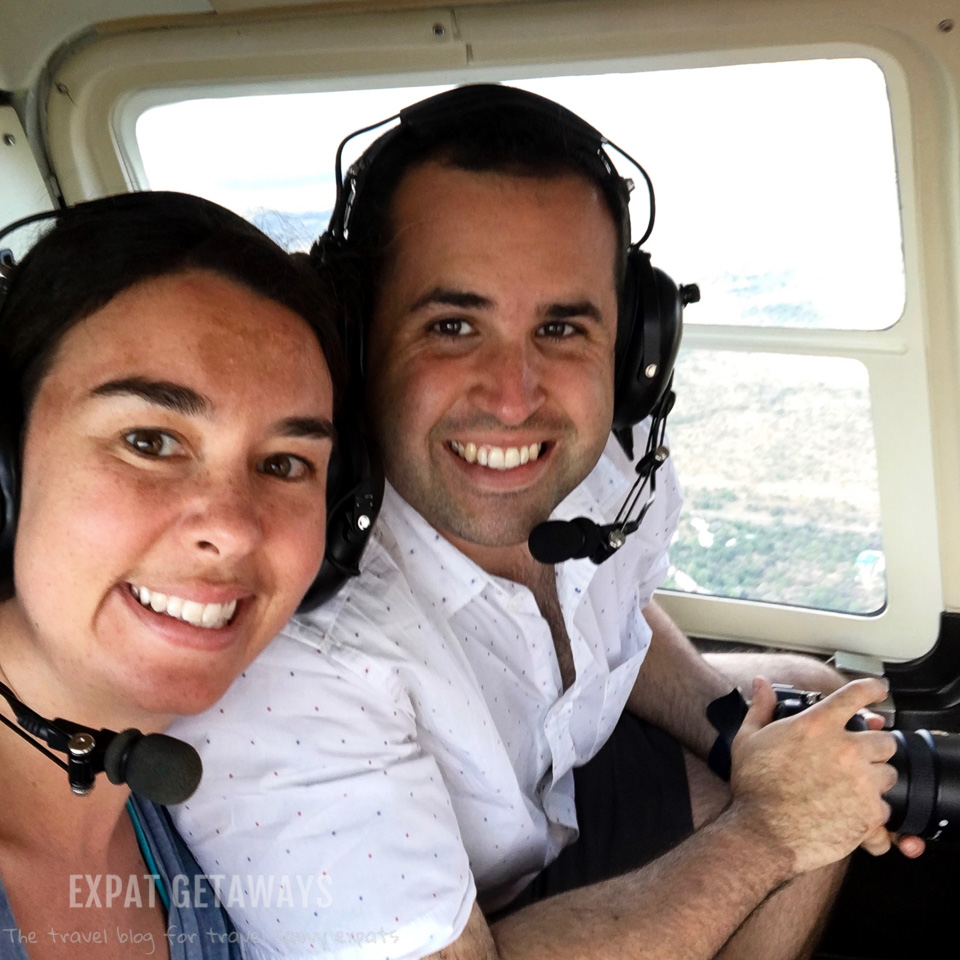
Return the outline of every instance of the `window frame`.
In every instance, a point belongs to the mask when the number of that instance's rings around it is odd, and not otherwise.
[[[660,592],[661,602],[687,632],[703,638],[741,640],[828,653],[843,650],[897,661],[923,655],[936,641],[941,609],[960,609],[960,477],[958,398],[957,264],[957,122],[947,109],[942,66],[924,45],[919,25],[914,36],[868,23],[869,0],[851,0],[842,6],[862,18],[805,20],[778,0],[757,0],[739,6],[740,22],[702,22],[677,33],[678,18],[665,7],[611,3],[583,4],[315,16],[269,23],[177,28],[105,37],[57,66],[48,104],[48,136],[55,169],[69,201],[143,186],[143,170],[135,140],[135,118],[151,105],[199,96],[405,86],[613,71],[856,56],[875,60],[885,76],[889,94],[901,205],[906,293],[902,318],[886,330],[851,331],[697,325],[691,314],[683,336],[688,347],[844,357],[859,360],[868,368],[889,598],[880,614],[865,616],[706,596]]]

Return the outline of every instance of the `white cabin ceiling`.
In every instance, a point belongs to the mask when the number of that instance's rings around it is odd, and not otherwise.
[[[0,89],[20,90],[31,86],[50,56],[60,45],[99,22],[122,18],[163,14],[193,14],[214,12],[209,0],[0,0]]]
[[[53,53],[63,44],[95,27],[105,32],[149,24],[158,18],[180,22],[197,14],[210,17],[265,14],[271,17],[309,10],[381,10],[444,6],[436,0],[295,0],[154,0],[0,0],[0,90],[21,91],[30,88]],[[471,5],[501,4],[505,0],[470,0]]]

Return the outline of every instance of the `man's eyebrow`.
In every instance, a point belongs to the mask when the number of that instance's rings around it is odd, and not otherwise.
[[[415,312],[429,305],[443,305],[468,309],[488,309],[493,306],[493,301],[478,294],[451,288],[435,287],[415,301],[411,308],[411,312]]]
[[[336,430],[332,421],[328,419],[309,417],[292,417],[281,421],[278,428],[279,435],[287,438],[320,439],[336,440]]]
[[[209,399],[191,388],[168,381],[154,380],[143,377],[131,377],[108,381],[91,390],[91,396],[133,395],[154,404],[188,416],[208,415],[212,412],[213,404]]]
[[[598,323],[602,322],[602,314],[599,308],[592,302],[588,300],[584,300],[571,303],[559,303],[551,304],[544,309],[544,314],[547,319],[555,321],[568,319],[576,317],[589,319]]]

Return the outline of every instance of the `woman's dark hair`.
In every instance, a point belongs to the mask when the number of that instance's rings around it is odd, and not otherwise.
[[[255,292],[285,306],[303,318],[317,336],[332,377],[335,403],[344,390],[345,369],[333,301],[327,286],[305,256],[290,255],[244,218],[207,200],[185,194],[156,192],[121,195],[78,205],[59,214],[52,229],[37,242],[14,271],[5,301],[0,304],[0,358],[24,419],[67,331],[125,290],[141,282],[192,269],[207,270],[240,283]]]
[[[0,464],[5,473],[16,477],[25,425],[40,385],[53,364],[64,334],[122,292],[139,283],[193,269],[209,271],[236,282],[298,314],[316,334],[332,378],[335,411],[346,389],[346,369],[338,328],[337,309],[326,281],[304,254],[289,254],[239,215],[206,200],[185,194],[156,192],[120,195],[84,203],[54,214],[54,225],[9,273],[5,294],[0,287],[0,441],[3,458],[12,458],[12,464]],[[0,568],[0,600],[12,595],[11,570]],[[9,535],[0,516],[0,539]],[[8,557],[2,556],[0,567],[8,566]]]

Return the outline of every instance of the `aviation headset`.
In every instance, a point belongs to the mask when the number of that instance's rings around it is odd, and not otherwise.
[[[495,84],[470,84],[440,93],[407,107],[395,115],[351,133],[339,144],[335,164],[337,194],[328,229],[311,248],[311,256],[320,267],[345,277],[358,243],[349,235],[356,208],[371,191],[370,186],[398,156],[408,155],[406,169],[456,139],[456,130],[472,124],[481,131],[505,112],[513,115],[516,125],[553,129],[559,136],[572,169],[580,169],[602,187],[618,218],[618,228],[630,239],[629,196],[634,184],[619,175],[605,148],[611,146],[638,168],[649,195],[649,222],[639,241],[628,245],[623,283],[619,296],[615,367],[613,432],[629,457],[633,459],[632,426],[653,414],[652,449],[663,440],[663,422],[673,403],[672,376],[681,337],[683,306],[700,299],[696,285],[678,287],[663,271],[653,266],[641,246],[652,233],[655,216],[655,200],[652,182],[643,167],[576,114],[553,101],[521,89]],[[347,498],[341,505],[351,518],[328,518],[328,548],[341,558],[340,566],[355,569],[367,537],[358,535],[354,518],[364,512]],[[347,316],[343,338],[353,385],[363,382],[363,318]],[[400,122],[383,134],[342,174],[343,147],[357,136],[395,121]],[[350,532],[351,540],[331,544],[330,527]]]
[[[382,494],[382,478],[369,467],[365,445],[357,442],[351,407],[344,401],[337,416],[338,441],[331,457],[327,486],[327,546],[322,567],[298,609],[309,610],[328,598],[347,577],[356,573],[354,558],[358,560],[360,551],[355,548],[354,539],[360,535],[364,544]],[[19,478],[21,437],[24,424],[20,398],[13,396],[14,386],[10,370],[0,370],[3,394],[0,412],[0,576],[7,577],[12,574],[14,545],[19,504]],[[129,208],[132,214],[146,215],[150,204],[163,205],[163,210],[182,209],[185,216],[209,216],[213,228],[228,214],[230,218],[237,216],[209,201],[185,194],[158,191],[108,197],[33,215],[19,220],[0,230],[0,241],[22,227],[44,220],[64,221],[82,211],[88,213],[99,208]],[[4,324],[4,308],[9,290],[16,281],[17,265],[10,250],[0,250],[0,325]],[[343,554],[345,549],[349,552],[344,563]]]

